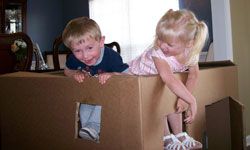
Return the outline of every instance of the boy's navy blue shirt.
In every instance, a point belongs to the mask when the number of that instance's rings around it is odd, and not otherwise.
[[[67,59],[66,64],[67,68],[71,69],[72,70],[79,70],[88,72],[93,76],[97,74],[103,73],[106,72],[121,72],[125,71],[128,67],[129,66],[125,63],[123,63],[123,61],[121,57],[117,52],[110,48],[106,47],[105,46],[102,59],[100,63],[96,65],[90,66],[87,65],[80,61],[72,54],[71,53]]]

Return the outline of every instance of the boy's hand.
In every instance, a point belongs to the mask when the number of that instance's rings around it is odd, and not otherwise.
[[[180,98],[177,99],[176,109],[176,113],[181,113],[187,110],[188,109],[188,105],[185,101]]]
[[[88,76],[85,72],[77,71],[73,74],[73,77],[77,82],[82,83],[87,76],[88,78]]]
[[[105,84],[108,79],[112,76],[112,73],[103,73],[98,75],[99,83],[104,84]]]
[[[196,99],[194,102],[190,104],[189,110],[187,111],[185,120],[183,120],[187,123],[192,123],[192,122],[194,119],[196,115],[197,111],[197,106]]]

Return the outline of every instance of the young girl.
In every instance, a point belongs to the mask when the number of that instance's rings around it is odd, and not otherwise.
[[[185,120],[186,123],[190,123],[193,121],[197,111],[196,99],[191,93],[195,86],[198,76],[199,67],[198,66],[199,54],[205,43],[208,33],[207,25],[203,21],[198,21],[194,14],[188,10],[176,10],[178,11],[169,10],[159,21],[156,28],[155,40],[151,47],[150,47],[138,57],[130,62],[128,72],[133,75],[146,75],[159,74],[162,80],[171,91],[178,96],[176,112],[166,116],[166,124],[164,140],[164,146],[166,150],[175,149],[197,149],[202,148],[202,144],[192,138],[186,133],[182,131],[182,113],[185,109],[185,102],[189,104],[189,108],[190,112]],[[174,75],[175,72],[183,72],[188,70],[188,77],[185,85],[178,79]],[[171,135],[168,125],[169,124],[173,132]]]

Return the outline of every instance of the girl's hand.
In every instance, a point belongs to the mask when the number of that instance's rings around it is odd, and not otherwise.
[[[73,77],[78,83],[82,83],[86,77],[87,77],[89,76],[85,73],[80,71],[76,71],[73,75]]]
[[[98,75],[99,83],[101,84],[105,84],[108,79],[112,76],[112,73],[103,73]]]
[[[176,113],[181,113],[187,110],[188,109],[188,105],[185,101],[180,98],[177,99],[176,109]]]
[[[192,123],[192,122],[194,119],[196,115],[197,111],[197,105],[195,100],[192,104],[191,102],[188,112],[186,113],[186,117],[184,121],[187,123]]]

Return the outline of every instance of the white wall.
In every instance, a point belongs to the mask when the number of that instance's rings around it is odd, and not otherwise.
[[[248,0],[230,0],[231,18],[232,24],[232,33],[233,49],[234,61],[235,63],[238,67],[238,77],[239,93],[240,99],[243,103],[244,105],[244,109],[246,128],[246,135],[250,135],[250,100],[249,102],[250,94],[249,90],[250,84],[250,66],[249,68],[250,62],[250,39],[249,41],[250,33],[250,28],[249,30],[250,24],[250,1]]]
[[[229,0],[211,0],[212,17],[213,33],[213,37],[214,55],[214,59],[215,61],[220,60],[232,60],[233,62],[232,40],[231,24],[230,13],[230,4]]]
[[[244,110],[246,135],[250,135],[250,120],[248,116],[250,115],[250,103],[249,99],[250,95],[249,89],[250,85],[250,66],[249,68],[250,60],[250,39],[249,41],[250,33],[250,0],[211,0],[212,18],[213,26],[214,48],[214,56],[215,60],[224,60],[229,59],[233,61],[237,65],[238,69],[238,79],[239,95],[239,99],[244,105]]]

